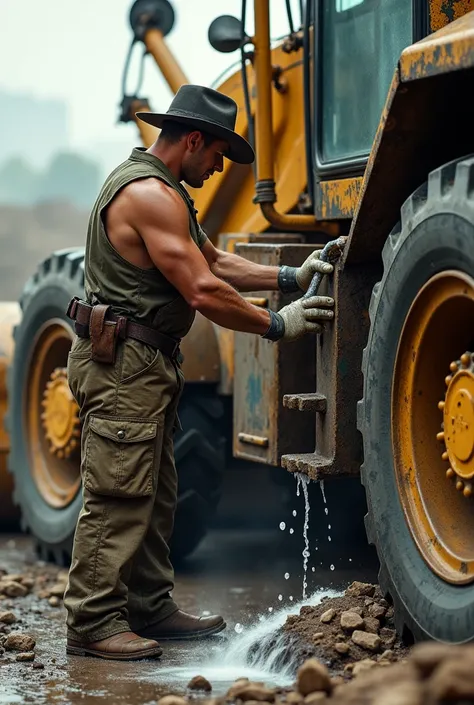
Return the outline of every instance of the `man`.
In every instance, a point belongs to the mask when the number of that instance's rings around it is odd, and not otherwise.
[[[178,402],[184,381],[179,364],[179,341],[189,330],[197,310],[218,325],[275,340],[294,340],[305,333],[319,330],[319,321],[331,320],[333,300],[325,296],[299,300],[275,313],[252,305],[235,291],[272,290],[305,291],[316,271],[328,273],[333,269],[314,254],[299,268],[262,266],[216,249],[199,227],[192,201],[180,181],[199,188],[214,172],[223,170],[224,157],[246,165],[255,159],[251,146],[234,131],[237,107],[232,99],[208,88],[186,85],[179,90],[166,114],[138,113],[139,118],[163,130],[149,150],[134,149],[129,159],[115,169],[107,179],[92,210],[86,243],[85,272],[86,303],[73,299],[68,311],[77,332],[68,361],[68,382],[80,408],[82,427],[82,453],[83,505],[77,525],[65,604],[68,614],[67,652],[73,654],[128,660],[161,655],[158,640],[196,638],[215,634],[226,627],[221,616],[199,618],[182,612],[172,600],[173,570],[169,560],[168,543],[172,532],[177,490],[172,440]]]

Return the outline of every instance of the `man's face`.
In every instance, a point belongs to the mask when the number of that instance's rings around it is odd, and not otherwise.
[[[199,188],[203,186],[204,182],[210,178],[214,172],[223,172],[223,166],[224,154],[228,149],[228,145],[225,141],[218,139],[212,142],[209,146],[205,146],[204,140],[201,133],[195,132],[188,136],[188,148],[183,158],[182,165],[182,179],[190,186],[194,188]]]

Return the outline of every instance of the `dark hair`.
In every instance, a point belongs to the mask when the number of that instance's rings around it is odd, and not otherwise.
[[[159,137],[170,144],[176,144],[184,137],[195,131],[199,131],[202,135],[206,147],[210,146],[210,145],[219,138],[198,128],[172,120],[165,120]]]

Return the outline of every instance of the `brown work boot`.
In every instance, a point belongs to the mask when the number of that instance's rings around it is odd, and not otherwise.
[[[99,641],[88,643],[84,643],[68,638],[67,642],[66,653],[81,656],[92,656],[105,659],[124,660],[137,660],[149,658],[156,658],[162,655],[162,650],[157,641],[151,639],[143,638],[130,631],[116,634],[108,638]]]
[[[194,639],[206,637],[220,632],[226,628],[226,624],[224,620],[221,616],[196,617],[179,610],[162,620],[137,631],[140,636],[153,639],[168,640]]]

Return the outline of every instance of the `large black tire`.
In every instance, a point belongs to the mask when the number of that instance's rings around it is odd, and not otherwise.
[[[376,547],[380,563],[380,585],[394,602],[397,627],[407,640],[433,639],[459,643],[474,640],[474,584],[450,584],[437,575],[423,558],[415,543],[404,513],[396,478],[391,415],[394,370],[398,344],[410,306],[422,287],[437,274],[455,269],[474,278],[474,201],[472,196],[474,158],[467,158],[441,167],[429,175],[429,180],[406,201],[401,212],[401,221],[390,234],[382,253],[384,268],[382,280],[374,287],[369,313],[371,325],[362,365],[364,378],[363,398],[358,405],[358,426],[363,435],[364,455],[361,477],[367,496],[368,511],[366,522],[368,538]],[[474,336],[474,320],[464,320],[461,341],[468,351]],[[419,443],[426,444],[439,444],[434,433],[428,437],[419,437]],[[439,330],[439,336],[449,336],[450,330]],[[443,363],[449,372],[449,357]],[[407,404],[408,400],[398,399],[399,404]],[[451,491],[446,483],[446,494]],[[434,451],[441,457],[441,450]]]
[[[67,565],[70,559],[74,531],[81,504],[80,487],[67,506],[56,508],[46,501],[32,475],[30,441],[25,420],[29,393],[28,384],[33,350],[38,333],[45,324],[55,319],[69,329],[72,341],[71,321],[64,315],[69,301],[73,296],[83,296],[84,277],[83,270],[84,248],[75,248],[54,253],[41,264],[35,274],[27,283],[21,298],[22,320],[14,330],[15,348],[13,360],[8,373],[8,414],[5,422],[10,438],[9,470],[14,480],[14,500],[21,510],[22,529],[32,534],[36,540],[39,552],[43,559]],[[224,439],[220,432],[224,410],[216,389],[203,385],[190,390],[185,386],[180,412],[185,430],[176,434],[175,451],[179,481],[178,507],[172,544],[173,559],[177,562],[191,553],[204,536],[219,499],[224,462]],[[66,367],[69,341],[61,352],[60,366]]]

